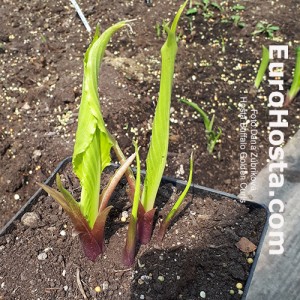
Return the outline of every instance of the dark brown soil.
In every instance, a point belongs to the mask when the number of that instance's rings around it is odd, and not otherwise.
[[[84,257],[77,236],[72,235],[72,226],[58,205],[48,197],[41,197],[32,210],[39,216],[39,220],[31,227],[25,226],[19,221],[15,222],[14,230],[0,238],[0,248],[1,282],[0,299],[24,299],[28,300],[39,299],[149,299],[173,299],[202,299],[200,293],[204,291],[208,300],[242,299],[236,287],[237,282],[245,285],[251,266],[247,261],[247,257],[253,257],[253,253],[245,254],[234,245],[244,236],[257,246],[265,220],[265,211],[260,208],[249,207],[227,198],[205,194],[200,192],[188,195],[185,206],[168,232],[162,244],[157,243],[155,231],[150,245],[139,247],[136,263],[132,268],[126,268],[122,265],[121,260],[128,222],[121,222],[122,212],[126,211],[130,214],[129,205],[123,183],[118,186],[111,203],[115,206],[109,216],[106,228],[106,252],[93,263]],[[164,184],[158,194],[159,216],[167,214],[175,195],[179,192],[170,184]],[[85,298],[79,288],[77,276],[79,272],[82,287]],[[69,185],[69,190],[78,191],[74,186]],[[100,287],[101,291],[96,294],[95,287]],[[230,290],[234,290],[234,295],[230,295]],[[68,185],[70,180],[64,183]]]

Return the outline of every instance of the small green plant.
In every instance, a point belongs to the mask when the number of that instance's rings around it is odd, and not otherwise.
[[[223,10],[221,6],[216,2],[215,2],[208,0],[203,0],[200,2],[195,2],[191,0],[190,1],[189,8],[186,13],[187,16],[191,16],[197,14],[199,10],[201,10],[203,16],[206,21],[214,17],[214,10],[218,10],[221,11]]]
[[[226,42],[224,37],[222,35],[219,42],[219,44],[221,48],[222,53],[224,53],[225,55],[226,49]]]
[[[196,15],[200,10],[205,21],[209,20],[216,17],[216,16],[221,18],[221,23],[228,24],[232,24],[238,27],[242,28],[246,26],[240,14],[240,13],[246,9],[245,6],[238,4],[231,6],[221,6],[225,2],[218,3],[213,1],[207,0],[203,0],[199,2],[195,2],[190,0],[189,8],[185,14],[189,17]]]
[[[279,28],[281,27],[276,26],[272,24],[266,23],[268,22],[261,21],[256,24],[256,28],[252,35],[264,34],[269,38],[273,38],[275,32],[281,29]]]
[[[221,21],[221,23],[228,24],[233,24],[235,26],[240,28],[244,28],[246,25],[242,18],[239,14],[234,14],[236,15],[223,15],[223,17]]]
[[[210,120],[209,117],[196,103],[195,103],[184,98],[183,98],[179,100],[188,105],[198,112],[198,113],[202,118],[204,123],[206,136],[207,142],[207,149],[210,155],[211,154],[212,154],[216,144],[220,138],[222,133],[222,132],[221,128],[218,128],[218,132],[214,132],[213,128],[215,116],[214,114]]]
[[[244,11],[245,10],[245,6],[239,4],[235,4],[237,5],[229,6],[225,11],[223,8],[221,18],[222,16],[221,23],[228,24],[232,24],[237,27],[242,28],[244,28],[246,25],[243,20],[240,14],[240,12]]]
[[[242,19],[240,15],[232,15],[231,18],[232,23],[237,27],[243,28],[247,25],[242,21]]]
[[[158,22],[156,23],[155,28],[156,32],[156,36],[159,38],[163,36],[161,35],[166,35],[165,27],[168,25],[168,21],[164,19],[161,24]]]
[[[291,87],[287,94],[287,96],[285,100],[285,104],[283,105],[287,106],[291,103],[299,92],[300,90],[300,47],[297,47],[296,52],[296,62],[293,79]]]
[[[238,4],[234,5],[231,7],[232,12],[233,11],[241,11],[245,10],[245,6]]]
[[[269,53],[268,49],[264,46],[263,47],[262,54],[262,58],[258,72],[255,80],[255,84],[254,85],[256,89],[258,89],[263,79],[263,77],[267,69],[269,62]]]

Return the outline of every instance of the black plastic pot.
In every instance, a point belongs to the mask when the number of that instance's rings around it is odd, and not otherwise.
[[[235,195],[213,189],[202,186],[196,184],[192,184],[190,189],[190,193],[195,194],[213,194],[215,198],[221,201],[222,197],[226,197],[229,199],[240,202],[250,208],[261,208],[265,210],[267,216],[266,220],[269,218],[269,211],[266,206],[250,201],[242,201]],[[46,195],[46,192],[40,188],[24,205],[11,219],[0,231],[0,236],[4,235],[9,232],[13,230],[14,226],[13,224],[15,220],[21,219],[22,215],[26,212],[30,210],[33,205],[36,204],[40,196]],[[245,286],[243,291],[243,295],[242,300],[246,298],[250,285],[257,263],[262,247],[263,243],[268,227],[268,222],[266,221],[261,236],[259,243],[256,250],[256,254]],[[55,179],[56,174],[64,169],[68,163],[70,163],[72,159],[71,157],[67,157],[60,163],[50,176],[44,183],[51,186]],[[186,184],[184,181],[164,176],[162,179],[162,183],[170,183],[180,189],[184,188]],[[117,165],[112,164],[112,166],[117,167]]]

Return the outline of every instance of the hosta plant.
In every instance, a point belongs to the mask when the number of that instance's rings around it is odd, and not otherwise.
[[[84,73],[82,93],[72,164],[74,172],[80,180],[81,190],[81,197],[78,203],[62,185],[59,175],[57,177],[57,187],[59,191],[45,185],[40,184],[64,209],[71,219],[80,239],[86,256],[94,261],[104,250],[104,231],[106,219],[111,208],[108,204],[110,198],[121,177],[125,174],[129,185],[129,196],[132,202],[132,209],[123,259],[125,265],[131,265],[134,260],[136,242],[148,243],[152,234],[156,195],[160,184],[166,163],[168,151],[170,108],[174,67],[177,49],[176,32],[177,24],[187,1],[180,7],[170,28],[167,23],[164,29],[168,36],[166,41],[161,50],[162,59],[161,76],[159,96],[152,127],[152,133],[149,151],[147,155],[146,166],[146,175],[144,186],[141,186],[140,171],[140,161],[137,143],[135,143],[135,153],[126,159],[118,144],[106,127],[102,116],[98,92],[98,73],[107,44],[113,34],[119,29],[126,25],[126,21],[120,22],[112,26],[100,35],[97,29],[93,40],[84,57]],[[121,165],[112,177],[107,186],[100,192],[101,174],[110,163],[111,159],[110,154],[112,148],[114,150]],[[184,198],[192,181],[192,170],[190,173],[189,180],[186,188],[166,218],[160,231],[161,239]],[[135,179],[130,167],[136,156],[137,172]],[[191,170],[193,161],[191,157]]]
[[[104,248],[104,229],[107,216],[111,208],[107,203],[115,187],[126,171],[128,179],[131,175],[128,168],[134,159],[135,153],[126,161],[116,142],[106,128],[102,115],[99,101],[98,88],[98,81],[99,69],[108,42],[113,34],[127,24],[127,22],[119,22],[109,28],[100,35],[97,28],[94,38],[85,55],[84,60],[84,74],[81,101],[72,163],[74,172],[80,180],[81,190],[81,197],[78,203],[69,192],[62,187],[59,174],[56,181],[59,192],[43,184],[40,184],[44,190],[50,194],[64,209],[71,219],[75,228],[78,233],[86,256],[92,260],[95,260],[97,256],[103,252]],[[100,195],[100,189],[101,175],[104,169],[109,165],[111,160],[110,153],[112,146],[117,153],[122,164]],[[134,179],[129,179],[130,183]]]
[[[159,95],[153,121],[151,139],[150,145],[146,160],[146,175],[142,192],[140,188],[140,165],[138,151],[136,145],[137,165],[137,173],[135,193],[131,217],[130,219],[126,244],[123,254],[123,262],[127,265],[131,265],[134,260],[136,242],[138,241],[143,244],[147,244],[150,240],[153,229],[154,214],[156,210],[155,203],[157,193],[163,174],[166,165],[167,159],[169,140],[170,112],[174,68],[177,50],[176,28],[181,15],[188,1],[185,1],[177,13],[170,28],[166,23],[164,29],[168,36],[166,41],[161,49],[161,73]],[[184,198],[191,184],[192,179],[193,159],[191,156],[189,180],[186,187],[161,225],[158,237],[161,240]]]
[[[162,59],[161,64],[161,72],[159,96],[152,126],[152,132],[150,146],[146,160],[146,176],[142,193],[141,198],[140,213],[138,223],[138,228],[139,240],[143,243],[147,243],[150,239],[152,230],[153,218],[155,211],[154,205],[157,193],[166,164],[168,150],[169,138],[170,109],[174,68],[177,50],[176,33],[177,24],[181,14],[187,2],[187,0],[181,7],[176,15],[170,28],[166,24],[165,29],[168,35],[167,39],[161,49],[161,55]]]
[[[124,263],[128,265],[132,264],[132,260],[136,240],[143,244],[149,243],[152,234],[154,214],[156,210],[155,203],[157,193],[163,174],[167,159],[169,137],[170,109],[174,68],[177,50],[176,28],[181,15],[188,1],[185,1],[177,13],[170,27],[165,24],[165,30],[167,33],[167,39],[161,49],[161,73],[159,95],[152,126],[152,132],[150,145],[146,160],[146,175],[143,189],[140,196],[139,204],[133,207],[139,211],[135,210],[131,217],[127,241],[124,253]],[[172,217],[178,208],[180,200],[173,209]],[[139,184],[137,186],[136,193],[140,194]],[[165,230],[171,218],[169,216],[169,220],[165,226]],[[136,219],[137,212],[137,221],[131,221]],[[136,224],[133,227],[132,223]]]

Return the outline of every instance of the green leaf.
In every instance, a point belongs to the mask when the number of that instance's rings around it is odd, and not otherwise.
[[[296,63],[293,80],[290,90],[288,91],[287,104],[289,104],[296,96],[300,90],[300,47],[297,47],[296,54],[297,55],[296,59]]]
[[[252,33],[252,35],[256,35],[261,33],[265,31],[266,29],[265,25],[261,22],[258,22],[256,25],[256,31],[255,29]]]
[[[232,8],[233,11],[236,11],[245,10],[245,6],[238,4],[236,6],[235,4]]]
[[[105,167],[109,165],[110,161],[110,151],[113,143],[105,127],[105,124],[101,112],[98,91],[98,80],[99,70],[104,54],[107,45],[112,35],[126,24],[125,20],[114,25],[109,28],[99,37],[99,30],[97,29],[93,40],[84,57],[84,76],[83,81],[82,96],[79,113],[79,117],[73,156],[73,168],[75,173],[79,179],[82,188],[80,206],[82,212],[89,224],[92,229],[98,213],[99,203],[100,181],[101,173]]]
[[[187,100],[183,98],[179,100],[183,103],[184,103],[188,105],[197,111],[202,118],[205,126],[206,130],[210,131],[211,123],[211,122],[207,114],[195,103]]]
[[[268,29],[273,31],[277,31],[281,28],[280,27],[276,26],[271,25],[273,26],[268,27]]]
[[[168,34],[168,37],[161,50],[162,60],[161,75],[159,97],[154,118],[150,146],[146,161],[146,166],[147,172],[142,197],[142,204],[146,212],[147,212],[153,209],[156,196],[166,163],[168,150],[169,134],[169,128],[170,108],[174,67],[177,50],[176,33],[177,24],[182,13],[188,1],[187,0],[180,8],[176,15],[170,28],[166,26],[166,30]]]
[[[257,29],[261,29],[264,30],[266,28],[265,24],[266,23],[258,22],[256,26]]]
[[[211,5],[213,7],[219,10],[219,11],[223,11],[222,7],[217,3],[216,2],[212,2]]]
[[[206,9],[207,9],[210,3],[210,0],[203,0],[202,2],[203,2],[205,10]]]
[[[186,16],[194,15],[197,14],[198,10],[196,7],[195,7],[188,9],[186,13]]]
[[[273,38],[274,34],[272,30],[266,30],[267,35],[269,38]]]
[[[191,153],[190,160],[190,165],[189,176],[188,181],[184,190],[176,202],[173,206],[171,210],[168,214],[164,220],[161,224],[158,235],[159,240],[162,240],[169,225],[174,216],[175,215],[186,196],[186,195],[188,192],[192,182],[193,172],[193,161],[194,163],[193,153]]]
[[[262,59],[260,65],[255,81],[255,87],[258,89],[263,79],[263,77],[267,69],[269,62],[269,53],[268,49],[264,46],[262,48]]]
[[[215,116],[215,115],[214,113],[210,121],[209,126],[207,129],[208,132],[212,132],[213,131],[213,127]]]
[[[138,208],[140,200],[141,179],[141,173],[140,158],[139,153],[138,146],[137,142],[134,143],[136,156],[137,167],[135,190],[134,200],[132,210],[132,215],[136,220],[137,218]]]
[[[252,35],[257,35],[263,32],[265,30],[256,30],[252,32]]]
[[[59,175],[57,173],[56,178],[57,185],[59,188],[63,193],[60,192],[46,185],[39,183],[38,184],[56,201],[60,204],[66,213],[70,218],[77,232],[84,232],[89,231],[90,228],[84,217],[81,212],[80,207],[78,203],[71,195],[71,194],[62,187]]]

